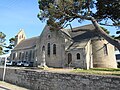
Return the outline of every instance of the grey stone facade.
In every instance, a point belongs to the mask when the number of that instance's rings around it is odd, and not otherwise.
[[[18,53],[18,56],[16,56],[16,58],[11,57],[11,59],[18,60],[18,59],[20,60],[24,59],[25,61],[24,57],[23,59],[17,57],[20,55],[19,53],[28,51],[28,53],[30,53],[30,51],[35,53],[34,59],[28,58],[29,61],[29,59],[36,63],[40,66],[42,65],[46,65],[49,67],[76,67],[83,68],[87,69],[95,67],[106,68],[117,68],[117,64],[115,58],[114,50],[114,46],[113,46],[107,42],[104,38],[100,37],[95,31],[95,27],[92,25],[85,25],[85,26],[74,28],[73,28],[72,32],[70,29],[54,30],[50,30],[49,26],[45,26],[44,30],[43,31],[39,37],[35,37],[30,39],[17,40],[15,41],[20,41],[13,50],[11,56],[15,56],[12,54],[17,53]],[[22,34],[24,35],[24,33],[22,32],[17,35]],[[31,55],[28,55],[28,56],[29,57]],[[30,54],[33,55],[33,54],[34,53]],[[19,39],[18,37],[17,39]]]

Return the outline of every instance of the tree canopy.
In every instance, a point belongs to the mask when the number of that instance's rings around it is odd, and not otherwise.
[[[5,51],[6,53],[13,49],[15,45],[15,37],[13,37],[9,39],[9,44],[10,45],[6,46],[6,50]]]
[[[6,48],[10,49],[13,49],[15,45],[15,37],[13,37],[9,39],[9,46]]]
[[[114,22],[112,24],[115,26],[120,26],[120,1],[118,0],[97,0],[96,6],[97,12],[95,14],[96,19],[100,20],[104,20],[102,19],[106,20],[110,19]]]
[[[6,38],[5,40],[6,36],[3,32],[0,32],[0,55],[4,54],[4,52],[3,48],[5,47],[6,43],[5,44]]]
[[[52,27],[50,28],[52,29],[57,28],[58,30],[62,28],[66,27],[66,26],[68,22],[72,22],[73,20],[77,19],[79,23],[80,23],[85,20],[88,20],[92,22],[92,23],[95,27],[97,32],[103,37],[110,43],[112,44],[120,50],[120,41],[114,39],[104,32],[103,28],[102,28],[99,26],[100,24],[110,26],[115,26],[119,27],[120,25],[120,0],[40,0],[38,1],[39,5],[40,13],[38,14],[38,18],[42,21],[47,20],[47,24]],[[117,32],[119,32],[118,30]]]
[[[2,32],[0,32],[0,55],[4,54],[8,52],[12,49],[14,48],[15,44],[15,37],[9,39],[9,45],[6,45],[5,41],[6,43],[6,35]]]

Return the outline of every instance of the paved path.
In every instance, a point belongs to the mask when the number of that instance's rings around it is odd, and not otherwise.
[[[8,83],[1,81],[0,82],[0,90],[30,90],[28,89],[21,87]]]

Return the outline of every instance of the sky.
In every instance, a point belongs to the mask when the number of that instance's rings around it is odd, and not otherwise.
[[[8,44],[9,39],[15,36],[20,30],[20,29],[24,29],[24,30],[28,39],[29,38],[36,36],[39,36],[41,33],[45,25],[46,25],[45,22],[43,24],[37,17],[38,12],[39,14],[38,1],[39,0],[0,0],[0,31],[6,34],[6,40]],[[79,22],[74,21],[72,24],[73,27],[79,26],[87,24],[89,24],[92,22],[85,22],[82,24],[77,23]],[[112,32],[110,33],[115,34],[115,28],[110,27],[106,27]]]
[[[37,17],[38,12],[39,14],[38,1],[39,0],[0,0],[0,31],[6,34],[6,38],[8,43],[9,38],[13,37],[21,30],[19,29],[24,29],[25,32],[27,37],[28,38],[40,35],[40,34],[43,29],[45,25],[45,23],[42,23]]]

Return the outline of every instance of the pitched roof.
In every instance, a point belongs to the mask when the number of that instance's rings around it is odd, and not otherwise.
[[[75,50],[79,48],[85,48],[85,47],[89,41],[90,40],[83,40],[85,41],[78,42],[74,42],[70,45],[69,46],[66,50],[68,51],[73,50]]]
[[[79,27],[73,28],[72,30],[68,29],[64,30],[66,29],[61,30],[64,31],[67,35],[69,32],[69,34],[73,40],[75,42],[79,42],[85,40],[92,39],[93,38],[98,37],[98,35],[95,31],[95,27],[91,24],[87,25]]]
[[[25,49],[31,48],[36,46],[36,42],[38,39],[38,37],[34,37],[32,38],[26,39],[22,41],[17,45],[15,46],[14,50]]]
[[[67,49],[68,50],[73,50],[74,49],[75,50],[77,48],[84,48],[89,41],[90,39],[94,39],[94,38],[98,37],[98,35],[95,30],[95,27],[91,24],[88,25],[82,26],[71,29],[73,30],[67,29],[63,29],[62,31],[68,35],[68,37],[69,35],[73,42],[71,45],[70,43]]]

